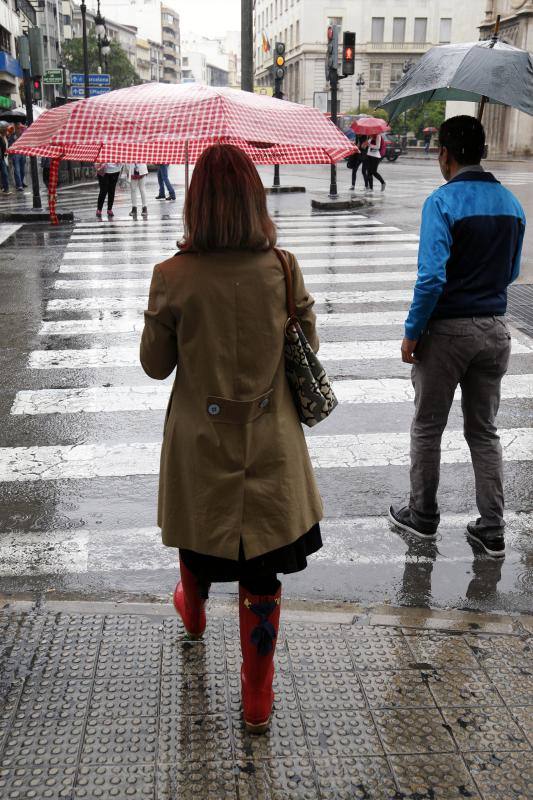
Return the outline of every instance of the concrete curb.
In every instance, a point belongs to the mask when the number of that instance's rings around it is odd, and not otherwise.
[[[326,602],[317,603],[287,598],[283,604],[283,614],[286,621],[319,624],[339,624],[374,627],[400,627],[411,632],[444,631],[451,633],[471,633],[497,635],[522,635],[533,632],[533,615],[487,613],[449,609],[436,609],[416,607],[396,607],[385,605],[366,607],[357,604]],[[156,602],[150,603],[124,602],[52,600],[12,600],[4,596],[0,601],[0,613],[26,613],[30,612],[90,615],[123,615],[146,616],[162,618],[175,617],[176,613],[172,604]],[[218,618],[235,615],[237,611],[237,597],[231,599],[212,597],[208,605],[208,615]]]
[[[21,212],[14,211],[10,212],[0,213],[0,222],[23,223],[46,223],[50,224],[50,216],[48,211],[27,211]],[[74,221],[74,212],[58,212],[57,215],[59,222],[70,223]]]
[[[273,187],[265,187],[265,194],[273,194],[296,193],[302,193],[306,192],[306,188],[301,186],[281,186],[277,187],[271,186]]]

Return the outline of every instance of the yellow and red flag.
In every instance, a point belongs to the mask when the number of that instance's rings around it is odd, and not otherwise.
[[[267,36],[266,35],[263,30],[262,35],[262,48],[265,53],[270,52],[271,48],[271,46]]]

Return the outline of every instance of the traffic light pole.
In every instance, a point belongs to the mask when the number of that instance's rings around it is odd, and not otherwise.
[[[275,79],[275,87],[273,96],[278,99],[282,99],[283,95],[281,88],[282,79]],[[273,187],[280,187],[280,169],[279,164],[275,164],[274,168]]]
[[[329,78],[331,90],[331,120],[336,127],[337,125],[337,101],[338,79],[338,71],[335,69],[330,69],[329,74]],[[331,170],[330,181],[330,186],[329,197],[333,199],[337,197],[337,174],[336,163],[331,163],[330,170]]]
[[[33,209],[38,210],[42,209],[42,203],[40,195],[38,167],[37,164],[37,158],[34,156],[30,156],[30,165],[33,199]],[[29,69],[23,69],[24,88],[26,112],[26,120],[29,127],[33,122],[32,89],[32,81]]]

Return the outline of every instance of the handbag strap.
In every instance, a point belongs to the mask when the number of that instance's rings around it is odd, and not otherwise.
[[[288,314],[288,321],[292,320],[297,321],[297,314],[294,296],[292,271],[284,252],[278,248],[273,248],[276,255],[282,266],[284,272],[286,288],[286,302]]]

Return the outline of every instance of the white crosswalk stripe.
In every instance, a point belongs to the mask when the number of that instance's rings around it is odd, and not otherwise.
[[[97,477],[114,477],[130,475],[154,475],[158,473],[160,458],[160,441],[110,445],[94,444],[0,448],[0,482],[51,480],[86,479]],[[409,433],[384,433],[333,435],[310,435],[307,441],[313,465],[318,469],[347,469],[360,467],[397,466],[409,466]],[[499,434],[505,461],[530,461],[533,445],[533,428],[528,428],[500,429]],[[461,431],[446,431],[442,441],[441,460],[443,464],[460,464],[470,462],[469,449]]]
[[[25,390],[17,392],[11,411],[13,415],[31,414],[84,413],[109,413],[135,411],[165,410],[168,402],[169,390],[167,385],[142,385],[138,386],[102,386],[85,388],[63,389]],[[385,378],[375,379],[345,380],[334,382],[334,388],[339,402],[346,404],[392,403],[411,402],[414,397],[414,391],[410,380]],[[533,375],[509,375],[504,378],[502,385],[502,399],[533,398]],[[460,396],[459,388],[456,397]]]

